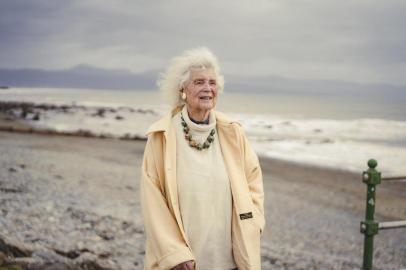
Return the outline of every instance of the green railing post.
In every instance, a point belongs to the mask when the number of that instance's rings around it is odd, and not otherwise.
[[[361,221],[361,231],[364,235],[364,244],[363,267],[364,270],[371,270],[373,263],[373,249],[374,235],[378,233],[378,223],[374,221],[375,205],[375,196],[376,186],[381,183],[381,173],[374,169],[377,167],[377,161],[373,159],[369,159],[368,164],[369,169],[363,172],[363,182],[367,185],[366,208],[365,221]]]

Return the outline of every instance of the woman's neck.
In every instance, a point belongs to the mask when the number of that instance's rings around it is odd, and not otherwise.
[[[196,124],[203,125],[201,124],[205,125],[209,124],[209,118],[205,119],[207,120],[202,121],[198,121],[189,116],[190,120]]]
[[[187,111],[190,119],[194,121],[194,122],[198,122],[203,123],[208,121],[209,116],[210,112],[209,110],[203,111],[198,111],[192,110],[188,107],[187,106]]]

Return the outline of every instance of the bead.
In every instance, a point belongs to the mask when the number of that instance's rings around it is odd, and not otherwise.
[[[184,136],[185,138],[188,142],[191,147],[195,148],[200,151],[204,149],[208,149],[210,146],[211,142],[215,141],[213,136],[215,133],[215,129],[213,129],[210,131],[210,135],[209,135],[204,143],[199,143],[193,140],[191,134],[189,134],[190,129],[184,119],[182,113],[181,114],[181,123],[183,127]]]

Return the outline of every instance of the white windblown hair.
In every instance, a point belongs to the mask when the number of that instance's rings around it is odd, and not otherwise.
[[[217,57],[206,47],[198,47],[193,49],[187,50],[181,55],[173,58],[170,65],[166,71],[167,72],[161,74],[157,82],[157,84],[165,100],[175,107],[185,104],[181,98],[180,91],[188,81],[190,78],[190,73],[191,69],[210,69],[214,71],[216,79],[218,91],[219,93],[223,92],[224,86],[224,78],[220,73],[220,68]]]

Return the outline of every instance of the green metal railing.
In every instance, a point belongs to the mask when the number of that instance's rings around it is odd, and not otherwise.
[[[406,220],[402,221],[382,222],[376,222],[374,219],[376,201],[375,198],[376,186],[381,183],[382,180],[386,181],[401,180],[406,180],[406,176],[382,178],[380,172],[375,169],[378,164],[376,160],[370,159],[368,163],[369,170],[363,172],[362,180],[367,186],[366,209],[365,220],[361,222],[361,231],[364,235],[364,245],[363,266],[363,270],[371,270],[373,265],[373,250],[374,236],[378,234],[378,230],[399,228],[406,227]]]

